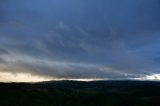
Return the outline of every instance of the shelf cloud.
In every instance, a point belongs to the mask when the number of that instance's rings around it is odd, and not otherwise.
[[[0,5],[0,72],[7,73],[5,72],[14,73],[26,73],[34,75],[58,79],[68,78],[69,79],[95,79],[124,79],[144,77],[148,75],[159,74],[160,55],[160,20],[159,22],[160,16],[159,12],[160,10],[160,1],[158,0],[151,1],[151,0],[108,0],[77,0],[79,1],[71,0],[26,0],[1,0]]]

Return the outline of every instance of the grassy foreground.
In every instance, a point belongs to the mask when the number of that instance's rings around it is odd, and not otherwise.
[[[0,106],[159,106],[160,104],[160,82],[155,82],[133,81],[97,81],[89,82],[69,81],[49,81],[51,82],[31,83],[33,84],[25,83],[0,83]]]

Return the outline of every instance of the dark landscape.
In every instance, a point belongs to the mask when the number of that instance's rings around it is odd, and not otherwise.
[[[159,106],[160,102],[160,82],[148,81],[116,81],[112,80],[114,81],[93,81],[89,82],[73,81],[53,81],[34,83],[0,83],[0,102],[1,106]]]

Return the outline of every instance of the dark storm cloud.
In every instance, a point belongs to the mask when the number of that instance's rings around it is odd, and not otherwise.
[[[18,61],[11,63],[13,62],[9,62],[8,66],[10,67],[5,68],[7,72],[7,70],[13,70],[11,71],[15,73],[24,72],[28,72],[34,74],[32,75],[48,76],[56,78],[96,78],[113,79],[119,79],[130,78],[129,76],[131,76],[128,74],[123,73],[125,72],[121,72],[118,70],[113,69],[110,67],[105,67],[98,65],[92,64],[74,63],[58,61],[43,60],[39,59],[33,59],[33,58],[26,61],[19,59]],[[140,75],[131,75],[133,77],[137,77]],[[17,67],[14,67],[15,66]]]
[[[5,50],[0,50],[0,54],[6,54],[14,59],[11,59],[2,55],[3,59],[12,66],[17,67],[23,67],[25,71],[36,74],[44,74],[52,76],[70,78],[78,78],[82,77],[89,78],[94,77],[105,78],[121,78],[136,77],[139,75],[150,74],[156,72],[155,70],[159,69],[158,64],[160,50],[159,46],[160,36],[159,38],[160,30],[160,13],[159,15],[160,8],[160,4],[159,0],[150,1],[152,0],[102,0],[99,1],[95,0],[67,0],[17,0],[13,1],[9,0],[5,0],[0,2],[0,14],[1,12],[0,21],[0,46]],[[44,64],[36,63],[37,61],[32,62],[32,59],[45,59]],[[59,65],[48,66],[47,61],[59,62]],[[19,60],[20,56],[28,56],[31,58],[24,58]],[[79,66],[78,64],[84,64]],[[92,67],[89,66],[90,63]]]
[[[6,62],[4,59],[0,58],[0,64],[5,64]]]
[[[0,48],[0,55],[7,54],[8,54],[8,51],[2,48]]]

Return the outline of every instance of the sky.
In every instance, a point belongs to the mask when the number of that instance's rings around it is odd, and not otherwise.
[[[160,79],[160,13],[159,15],[160,7],[160,0],[0,0],[0,81],[37,81],[55,79],[108,79],[112,80],[123,79],[148,79],[146,78]]]

